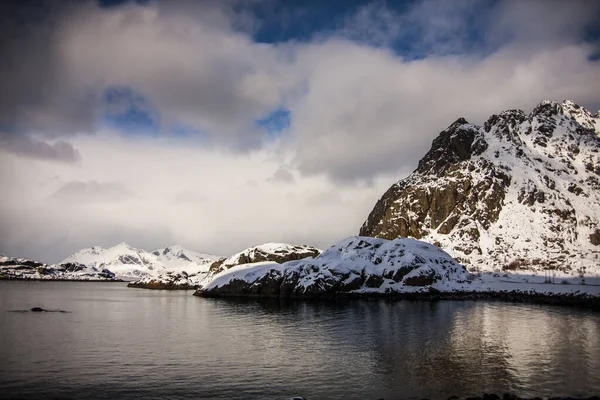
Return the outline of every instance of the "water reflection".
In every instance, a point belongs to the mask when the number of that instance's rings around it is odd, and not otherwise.
[[[44,393],[81,398],[288,398],[292,395],[301,395],[309,399],[330,398],[446,398],[451,395],[467,396],[487,392],[514,392],[522,396],[589,395],[600,393],[600,314],[575,309],[486,302],[351,301],[343,302],[299,302],[222,300],[194,298],[187,292],[160,292],[130,289],[118,284],[30,283],[0,282],[0,392],[15,396],[36,398]],[[49,313],[12,313],[7,310],[30,308],[34,306],[73,311],[67,314]]]

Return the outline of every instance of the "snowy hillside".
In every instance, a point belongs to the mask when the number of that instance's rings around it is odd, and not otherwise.
[[[580,298],[585,302],[592,298],[597,299],[600,295],[600,278],[589,278],[584,282],[580,277],[555,279],[551,274],[530,275],[514,274],[472,274],[441,249],[425,242],[407,238],[390,240],[368,237],[351,237],[333,246],[314,259],[310,258],[282,263],[266,262],[239,265],[221,272],[196,291],[195,295],[207,297],[236,296],[259,297],[327,297],[343,295],[426,295],[435,296],[442,294],[460,296],[471,296],[475,293],[494,296],[515,296],[520,301],[522,296],[565,296],[569,299]]]
[[[271,262],[239,265],[219,273],[197,293],[201,295],[247,295],[285,297],[317,296],[331,293],[362,292],[418,291],[432,285],[443,286],[467,280],[470,274],[446,253],[433,245],[411,239],[399,239],[392,241],[366,237],[351,237],[333,246],[314,259],[310,258],[286,262],[282,264]]]
[[[49,265],[36,261],[28,259],[7,257],[3,255],[0,258],[0,279],[22,279],[45,280],[78,280],[101,281],[111,281],[116,279],[114,274],[108,270],[93,266],[88,266],[77,263],[63,263],[56,265]]]
[[[559,270],[570,275],[600,275],[600,117],[570,101],[559,103],[545,100],[528,115],[520,110],[509,110],[489,118],[482,127],[473,125],[461,118],[440,134],[412,174],[391,187],[376,204],[360,231],[361,235],[385,238],[412,237],[438,245],[472,270],[493,271],[522,271]]]
[[[63,260],[62,263],[79,263],[91,267],[107,269],[115,273],[118,278],[124,280],[138,280],[145,277],[156,277],[167,272],[172,271],[179,273],[185,271],[189,273],[197,273],[201,271],[207,271],[209,266],[219,257],[186,250],[179,246],[172,246],[152,252],[134,248],[123,242],[110,248],[94,247],[81,250]]]

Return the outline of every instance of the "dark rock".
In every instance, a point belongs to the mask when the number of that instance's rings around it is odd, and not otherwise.
[[[408,286],[427,286],[432,284],[437,280],[434,275],[417,275],[419,276],[414,276],[407,278],[404,279],[404,284]]]
[[[370,288],[379,288],[384,281],[384,278],[380,276],[376,275],[369,275],[364,285]]]
[[[589,239],[592,244],[598,246],[600,245],[600,230],[598,229],[596,229],[593,233],[589,235]]]
[[[34,307],[30,309],[30,311],[35,312],[45,312],[46,310],[42,308],[38,307]]]
[[[495,394],[490,394],[484,393],[482,397],[482,400],[500,400],[500,396],[499,396]]]

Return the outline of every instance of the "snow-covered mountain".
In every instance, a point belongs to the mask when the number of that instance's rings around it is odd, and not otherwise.
[[[50,265],[33,260],[24,258],[15,258],[2,255],[0,258],[0,279],[19,279],[42,280],[78,280],[101,281],[111,281],[117,279],[111,271],[93,266],[88,266],[73,262]]]
[[[207,272],[211,264],[222,257],[206,253],[200,253],[185,249],[178,245],[174,245],[161,249],[152,252],[165,267],[169,271],[180,273],[185,271],[189,274],[195,274],[199,272]]]
[[[178,273],[185,271],[191,273],[206,272],[211,263],[219,257],[195,252],[184,249],[180,246],[172,246],[151,252],[141,249],[133,248],[124,242],[109,248],[105,248],[97,246],[81,250],[66,258],[62,263],[79,263],[91,267],[107,269],[115,273],[118,278],[124,280],[138,280],[142,278],[155,277],[171,271]]]
[[[193,294],[208,297],[236,296],[257,297],[290,297],[311,298],[353,295],[385,296],[406,295],[429,296],[455,296],[459,298],[476,295],[522,300],[532,297],[552,302],[559,298],[566,304],[578,302],[590,305],[598,304],[600,279],[591,279],[589,283],[584,285],[580,277],[563,278],[560,284],[552,284],[547,275],[479,274],[469,273],[465,268],[439,247],[425,242],[407,238],[390,240],[368,237],[350,237],[333,246],[317,257],[280,263],[272,262],[261,262],[236,266],[220,272]]]
[[[412,237],[438,245],[462,263],[475,270],[558,269],[573,273],[600,274],[600,114],[593,114],[571,101],[562,102],[543,101],[528,116],[522,110],[509,110],[490,117],[483,126],[472,125],[460,117],[434,140],[431,148],[411,175],[393,185],[377,203],[360,230],[360,235],[391,239],[399,237]]]
[[[281,263],[292,260],[297,260],[309,257],[317,257],[322,251],[311,246],[301,245],[294,245],[282,243],[267,243],[261,245],[248,248],[227,258],[219,258],[214,256],[210,265],[204,264],[202,270],[194,271],[185,273],[174,270],[155,276],[147,276],[128,285],[134,287],[157,289],[192,289],[203,285],[210,280],[217,274],[222,271],[241,264],[256,263],[269,261]]]

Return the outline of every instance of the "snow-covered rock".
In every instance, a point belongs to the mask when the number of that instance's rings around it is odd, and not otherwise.
[[[5,257],[4,255],[0,257],[0,279],[42,280],[60,280],[93,281],[112,281],[117,280],[114,273],[106,269],[93,266],[88,266],[78,263],[70,262],[54,265],[50,265],[33,260],[24,258]]]
[[[170,271],[169,272],[163,273],[157,276],[148,276],[136,281],[130,282],[127,287],[150,289],[182,290],[196,289],[199,283],[207,277],[207,272],[200,272],[189,276],[185,271],[180,272]]]
[[[471,270],[482,271],[518,270],[523,271],[559,270],[573,275],[600,275],[600,117],[570,101],[563,102],[543,101],[528,116],[522,110],[508,110],[489,118],[483,126],[472,125],[462,118],[453,123],[434,140],[431,148],[411,175],[393,185],[377,203],[360,230],[361,235],[392,239],[399,237],[411,237],[433,243],[441,247]]]
[[[557,271],[535,274],[488,273],[472,274],[441,249],[428,243],[409,238],[390,240],[368,237],[351,237],[333,246],[317,257],[283,263],[265,262],[239,265],[219,273],[193,294],[198,296],[209,297],[238,296],[252,297],[317,298],[341,296],[376,296],[430,298],[456,298],[460,299],[493,298],[516,301],[528,301],[582,305],[588,307],[597,307],[600,303],[600,278],[586,278],[569,276]]]
[[[283,243],[267,243],[248,248],[227,258],[222,259],[212,264],[209,271],[214,274],[218,273],[226,269],[239,265],[259,262],[270,261],[281,263],[288,261],[303,259],[309,257],[317,257],[321,252],[321,250],[311,246],[303,245],[294,245]]]
[[[432,288],[449,288],[458,282],[466,282],[471,275],[449,255],[442,250],[430,244],[412,239],[397,239],[392,241],[367,237],[351,237],[333,246],[315,258],[308,258],[281,263],[273,262],[262,262],[235,266],[219,273],[195,293],[199,296],[220,296],[235,295],[278,297],[309,297],[343,293],[372,292],[380,293],[401,292],[418,292]]]
[[[124,242],[109,248],[103,248],[97,246],[81,250],[63,260],[62,263],[79,263],[91,267],[107,269],[115,273],[119,279],[130,281],[137,281],[143,278],[155,278],[168,272],[195,274],[208,271],[209,266],[219,257],[212,255],[194,252],[175,245],[151,252],[141,249],[133,248]]]

